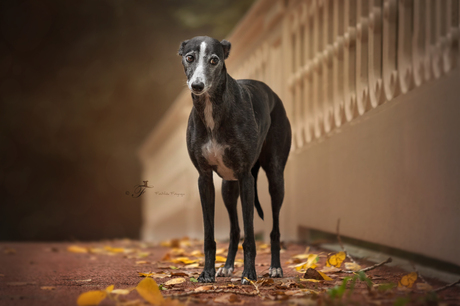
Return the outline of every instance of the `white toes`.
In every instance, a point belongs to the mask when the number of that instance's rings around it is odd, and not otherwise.
[[[234,268],[228,268],[222,267],[220,268],[219,268],[216,274],[216,276],[221,277],[228,277],[232,276]]]
[[[270,267],[269,272],[270,277],[273,278],[282,278],[283,276],[283,272],[281,268],[274,268]]]

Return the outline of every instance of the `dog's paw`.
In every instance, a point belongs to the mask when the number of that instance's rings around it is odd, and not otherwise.
[[[232,276],[234,269],[233,267],[228,268],[224,267],[220,267],[222,268],[219,268],[216,274],[217,277],[228,277]]]
[[[281,267],[276,268],[274,267],[270,267],[269,270],[269,274],[271,278],[282,278],[283,276],[283,271]]]
[[[213,271],[208,271],[204,270],[198,278],[198,282],[203,283],[214,283],[215,281],[215,272]]]
[[[241,282],[242,285],[249,285],[250,283],[247,279],[254,281],[257,281],[257,277],[255,269],[254,268],[249,271],[249,272],[245,270],[243,272]]]

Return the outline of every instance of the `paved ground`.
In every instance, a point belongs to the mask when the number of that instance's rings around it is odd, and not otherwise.
[[[159,285],[175,278],[185,278],[185,282],[167,287],[162,293],[166,295],[182,293],[194,290],[202,285],[190,280],[201,272],[201,267],[194,268],[179,262],[195,261],[199,264],[203,260],[199,253],[203,246],[198,242],[183,240],[172,241],[172,245],[157,246],[135,241],[121,240],[89,243],[0,243],[0,305],[75,305],[79,295],[86,291],[103,289],[114,284],[116,289],[123,288],[133,288],[143,279],[137,272],[164,272],[167,276],[173,272],[180,275],[163,278],[159,275],[153,276]],[[357,281],[354,290],[350,290],[340,299],[331,297],[331,288],[342,284],[342,279],[351,274],[337,273],[329,273],[334,281],[324,282],[301,282],[298,277],[303,275],[288,267],[293,256],[305,252],[306,246],[299,244],[287,244],[282,256],[282,261],[285,278],[274,283],[270,282],[259,284],[260,296],[250,296],[228,293],[202,293],[188,296],[178,300],[185,305],[215,304],[220,301],[227,304],[265,305],[270,304],[291,305],[342,304],[367,304],[392,305],[396,302],[413,305],[426,304],[435,298],[445,305],[460,305],[460,287],[452,287],[436,295],[429,294],[420,286],[415,284],[412,289],[402,290],[384,284],[396,283],[407,273],[396,267],[380,267],[366,273],[372,282],[372,288],[368,289],[365,282]],[[224,289],[242,292],[254,292],[254,286],[243,286],[229,277],[218,278],[214,288],[206,287],[212,290]],[[270,255],[266,245],[258,244],[257,273],[261,277],[268,272]],[[312,247],[307,253],[318,254],[317,271],[325,267],[327,251]],[[120,300],[131,302],[137,300],[141,305],[145,302],[134,289],[129,295],[119,296]],[[425,279],[434,289],[446,284],[433,279]],[[106,299],[100,305],[115,305],[114,301]],[[356,260],[364,267],[374,264],[362,260]],[[220,249],[220,255],[226,257],[226,249]],[[242,267],[236,269],[235,278],[241,273]],[[236,257],[242,259],[241,249]],[[219,244],[219,248],[225,248],[227,244]],[[417,283],[423,282],[418,278]]]

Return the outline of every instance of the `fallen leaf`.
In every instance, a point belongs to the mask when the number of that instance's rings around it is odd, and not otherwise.
[[[111,285],[109,286],[105,289],[107,293],[108,291],[109,293],[113,291],[114,287],[114,285]]]
[[[89,282],[93,279],[86,279],[82,280],[74,280],[72,281],[79,282]]]
[[[139,282],[136,288],[137,291],[145,300],[154,305],[159,305],[163,303],[164,299],[156,282],[151,278],[148,277]]]
[[[133,289],[134,291],[134,288],[129,288],[131,289],[116,289],[112,290],[111,294],[125,295],[129,294]]]
[[[77,300],[77,304],[80,306],[93,305],[97,305],[103,301],[106,297],[108,292],[104,291],[98,290],[96,291],[90,291],[80,294],[80,295]]]
[[[312,268],[308,268],[304,275],[303,279],[308,279],[323,280],[330,281],[333,279],[331,278],[320,271],[318,271]]]
[[[413,285],[417,279],[417,274],[416,272],[412,272],[402,277],[398,284],[398,287],[401,287],[412,288]]]
[[[294,268],[298,271],[303,273],[309,268],[314,268],[316,267],[316,263],[318,259],[318,255],[316,254],[309,254],[308,259],[307,261],[301,263],[294,266]]]
[[[200,257],[204,257],[204,255],[200,250],[197,250],[193,251],[191,254],[190,252],[190,256]]]
[[[351,262],[346,262],[344,265],[346,270],[357,271],[361,269],[361,266],[355,263]]]
[[[323,280],[312,279],[308,279],[300,278],[300,281],[305,282],[320,282]]]
[[[194,263],[192,264],[186,265],[185,268],[188,269],[197,268],[199,267],[199,263]]]
[[[198,281],[196,278],[192,277],[190,279],[191,282],[195,283],[199,282]]]
[[[211,285],[205,285],[207,286],[202,286],[198,287],[193,291],[197,292],[201,292],[206,291],[213,289],[213,286]]]
[[[336,253],[328,256],[326,263],[327,267],[334,266],[340,269],[340,265],[341,267],[343,261],[345,260],[346,256],[345,252],[341,251],[341,252]]]
[[[417,290],[428,291],[432,291],[433,289],[433,287],[427,283],[416,283],[416,286]]]
[[[166,286],[179,284],[185,282],[185,279],[183,278],[176,278],[172,279],[166,282],[164,285],[166,285]]]
[[[149,264],[151,264],[151,262],[147,261],[136,261],[136,265]]]
[[[56,288],[52,286],[41,286],[40,289],[45,290],[55,290]]]
[[[169,260],[174,263],[178,263],[191,264],[198,262],[198,260],[191,260],[187,257],[180,257],[176,258]]]
[[[326,273],[335,273],[341,271],[341,269],[334,267],[328,267],[326,266],[322,268],[321,271],[321,272]]]
[[[216,256],[216,257],[215,261],[218,262],[226,262],[227,258],[222,256]]]
[[[67,251],[74,253],[88,253],[88,249],[86,247],[82,247],[75,245],[71,246],[70,245],[67,249]]]
[[[189,277],[190,275],[190,273],[182,271],[179,271],[175,272],[171,272],[171,276],[182,276]]]
[[[5,248],[4,251],[5,254],[16,254],[16,250],[12,248]]]
[[[124,253],[125,251],[125,249],[123,248],[116,248],[109,246],[105,246],[104,249],[109,252],[114,253]]]
[[[9,286],[17,286],[32,285],[36,284],[36,282],[7,282],[9,283],[5,283]]]
[[[181,248],[174,248],[168,253],[172,256],[184,256],[185,254],[185,250]]]
[[[216,255],[220,255],[226,253],[227,251],[227,249],[225,248],[221,248],[216,250]]]
[[[150,252],[139,252],[135,255],[139,258],[141,258],[148,257],[150,254]]]

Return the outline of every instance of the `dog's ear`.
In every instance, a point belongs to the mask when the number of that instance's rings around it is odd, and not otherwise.
[[[224,53],[224,59],[227,59],[229,55],[231,47],[231,43],[230,42],[226,40],[223,40],[219,43],[222,45]]]
[[[183,55],[185,45],[190,41],[188,40],[186,40],[182,42],[178,51],[178,55],[181,56]]]

